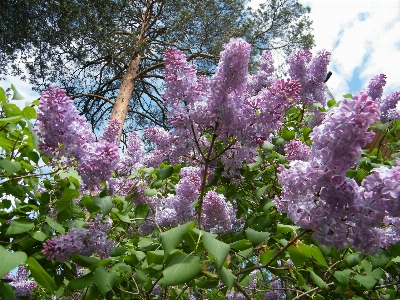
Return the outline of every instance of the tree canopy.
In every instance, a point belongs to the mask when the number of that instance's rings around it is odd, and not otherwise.
[[[62,87],[74,100],[79,110],[95,129],[100,127],[110,116],[119,120],[129,132],[152,125],[167,127],[166,112],[161,96],[164,63],[161,54],[167,47],[175,47],[185,52],[190,62],[196,65],[199,74],[209,75],[213,73],[223,44],[228,42],[230,37],[243,37],[253,45],[253,57],[259,56],[263,50],[278,50],[285,55],[297,48],[305,49],[313,46],[313,37],[311,33],[311,23],[307,16],[308,9],[294,0],[267,1],[257,10],[246,9],[245,2],[240,0],[165,1],[161,0],[101,0],[23,1],[7,0],[0,13],[2,32],[0,49],[3,74],[18,73],[26,66],[29,80],[37,90],[45,89],[51,83]],[[124,123],[127,113],[130,117]]]

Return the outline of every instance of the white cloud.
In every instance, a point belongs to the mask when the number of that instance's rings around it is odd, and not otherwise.
[[[311,7],[310,18],[313,22],[314,33],[316,44],[313,50],[314,54],[317,50],[324,49],[332,51],[331,62],[329,68],[334,73],[328,83],[329,88],[336,98],[340,99],[342,95],[349,92],[353,93],[367,86],[369,81],[372,76],[383,73],[387,75],[387,83],[384,94],[400,90],[400,2],[393,0],[299,0],[303,5]],[[252,0],[251,6],[256,6],[261,0],[256,1]]]

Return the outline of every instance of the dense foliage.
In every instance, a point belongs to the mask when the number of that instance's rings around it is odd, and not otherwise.
[[[63,90],[53,87],[43,92],[40,101],[36,100],[21,109],[11,101],[21,99],[13,86],[7,94],[0,90],[2,110],[0,144],[2,148],[0,164],[1,187],[0,232],[0,297],[7,299],[22,297],[38,299],[236,299],[398,299],[400,251],[399,217],[400,173],[397,158],[399,120],[396,106],[400,93],[394,93],[382,98],[385,75],[375,76],[365,91],[345,96],[344,101],[326,100],[324,83],[330,54],[326,52],[295,51],[289,58],[289,79],[274,79],[272,55],[266,51],[261,57],[258,71],[249,75],[251,45],[241,39],[232,39],[225,46],[213,77],[200,76],[181,50],[170,48],[165,51],[165,89],[163,95],[172,131],[157,126],[146,128],[145,134],[157,147],[144,154],[142,136],[131,133],[126,151],[122,155],[118,147],[119,121],[111,120],[97,139]],[[367,150],[375,135],[373,130],[387,133],[372,151]],[[391,155],[382,157],[382,146],[392,149]]]

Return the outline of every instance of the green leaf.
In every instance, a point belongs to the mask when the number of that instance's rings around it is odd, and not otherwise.
[[[246,236],[253,246],[256,246],[268,239],[270,235],[270,233],[266,232],[259,232],[254,230],[250,228],[249,228],[245,230]]]
[[[150,174],[152,174],[154,172],[154,168],[152,167],[148,167],[150,168],[143,168],[142,170],[147,173]]]
[[[353,98],[353,95],[349,93],[342,96],[345,98]]]
[[[31,273],[31,275],[39,285],[40,285],[52,294],[56,290],[56,285],[54,280],[43,268],[33,257],[29,257],[26,262]]]
[[[224,267],[223,267],[219,270],[218,275],[220,276],[221,280],[225,285],[229,289],[231,289],[234,283],[234,280],[237,278],[231,272]]]
[[[283,233],[292,232],[300,228],[299,226],[295,226],[282,224],[277,224],[277,233]]]
[[[0,159],[0,166],[6,171],[7,175],[11,175],[21,170],[21,165],[19,162],[11,161],[10,161],[6,159],[2,159],[1,161]]]
[[[76,290],[80,290],[85,288],[94,284],[95,282],[94,274],[92,272],[81,277],[71,280],[68,284],[68,288],[70,288]]]
[[[146,189],[145,191],[144,189],[144,194],[149,197],[151,197],[157,194],[157,190],[155,189]]]
[[[268,263],[271,259],[278,251],[278,249],[276,248],[272,249],[271,249],[264,251],[266,252],[261,253],[260,258],[260,263],[264,265]]]
[[[229,252],[230,248],[229,244],[224,243],[214,238],[211,234],[207,233],[203,236],[203,244],[206,250],[216,259],[219,264],[220,265],[216,267],[220,269],[223,265]]]
[[[386,250],[382,249],[380,249],[372,256],[370,255],[369,257],[372,265],[372,269],[374,269],[378,267],[382,267],[384,266],[390,261],[391,257],[390,253]]]
[[[126,248],[124,247],[114,247],[114,248],[110,255],[112,257],[117,257],[122,255],[126,252]]]
[[[356,253],[352,254],[351,254],[346,257],[346,261],[347,261],[350,267],[352,267],[360,263],[363,258],[363,254],[359,252]]]
[[[104,216],[110,213],[110,212],[112,208],[112,198],[109,196],[103,197],[101,198],[97,196],[92,196],[92,198],[94,202],[95,205],[99,207],[103,215]]]
[[[36,111],[33,107],[27,106],[22,110],[22,115],[23,115],[25,119],[29,120],[32,119],[36,119]]]
[[[250,241],[246,239],[244,239],[230,244],[230,246],[232,249],[241,251],[250,248],[252,248],[252,245]]]
[[[324,280],[312,271],[310,269],[310,277],[313,282],[319,287],[322,289],[328,289],[328,286]]]
[[[265,187],[258,188],[255,192],[255,196],[258,198],[256,199],[260,199],[263,194],[264,196],[265,191],[267,190],[267,186],[263,186]]]
[[[48,225],[61,234],[65,234],[65,230],[62,226],[52,219],[50,217],[46,216],[46,221]]]
[[[349,284],[349,280],[350,276],[353,271],[349,269],[346,269],[341,271],[337,271],[332,275],[336,278],[340,285],[342,285],[347,291]]]
[[[150,211],[150,209],[149,205],[145,204],[140,204],[136,207],[135,212],[135,217],[138,218],[144,218],[141,220],[136,220],[137,225],[139,226],[146,220],[144,220],[148,215]]]
[[[152,264],[163,264],[164,260],[164,250],[157,250],[153,251],[148,251],[146,254],[146,256],[147,262],[149,266]]]
[[[157,171],[158,177],[159,175],[159,178],[163,180],[168,178],[172,175],[174,171],[173,167],[169,166],[171,167],[161,169]]]
[[[312,246],[311,248],[310,246],[310,252],[312,256],[317,262],[319,264],[323,266],[327,267],[327,265],[323,255],[320,249],[316,246]]]
[[[7,152],[12,150],[14,146],[14,142],[10,140],[6,139],[2,137],[0,137],[0,147],[7,151]]]
[[[369,289],[371,289],[376,283],[376,279],[369,275],[362,275],[358,274],[354,276],[354,279],[366,288]]]
[[[337,102],[333,99],[332,99],[328,101],[327,104],[329,108],[334,106],[336,103]]]
[[[124,214],[121,214],[117,212],[115,213],[119,219],[123,222],[128,223],[132,223],[128,215]]]
[[[1,278],[9,272],[17,267],[26,261],[27,257],[27,255],[23,252],[19,251],[15,252],[11,252],[7,251],[1,245],[0,247],[0,278]]]
[[[94,273],[94,278],[97,286],[100,292],[103,296],[109,291],[110,291],[117,281],[117,274],[114,272],[107,272],[103,266],[101,266],[96,269]]]
[[[57,201],[56,206],[57,210],[57,214],[65,209],[71,205],[71,201],[76,198],[80,195],[78,190],[76,189],[65,188],[63,191],[61,198]]]
[[[263,149],[269,151],[273,149],[274,147],[275,146],[271,143],[267,141],[265,141],[264,140]]]
[[[93,213],[99,210],[99,207],[95,205],[93,200],[92,197],[88,196],[83,196],[81,201],[85,204],[86,209],[91,213]]]
[[[16,220],[12,220],[12,221],[9,227],[6,232],[6,235],[10,235],[23,233],[28,231],[32,229],[34,226],[33,222],[23,219],[18,219]]]
[[[13,96],[12,100],[21,100],[25,99],[16,89],[13,84],[11,84],[11,88],[13,92]]]
[[[295,131],[287,130],[289,129],[284,128],[282,131],[280,136],[286,141],[289,141],[295,138],[295,133],[296,135]]]
[[[188,222],[190,223],[187,223],[171,229],[160,234],[160,238],[164,249],[165,255],[164,259],[165,261],[171,251],[177,248],[178,245],[182,242],[184,237],[187,233],[190,227],[194,228],[194,223],[192,222]]]
[[[4,125],[9,123],[14,124],[19,122],[22,118],[22,116],[18,115],[19,116],[15,116],[6,118],[0,118],[0,125]]]
[[[71,257],[71,260],[80,266],[89,268],[90,267],[100,262],[101,260],[97,258],[89,257],[81,255],[75,254]]]
[[[31,234],[32,238],[36,239],[35,240],[43,242],[45,239],[46,241],[47,235],[41,231],[35,231],[37,232],[32,232]]]
[[[196,256],[188,255],[180,253],[173,257],[173,258],[169,263],[163,272],[164,278],[163,286],[170,286],[182,284],[187,282],[195,278],[201,271],[201,267],[200,258]]]
[[[0,299],[13,300],[17,299],[15,297],[13,288],[11,286],[0,280]]]
[[[295,265],[296,266],[298,267],[303,265],[305,261],[307,261],[310,256],[311,256],[310,247],[306,245],[303,245],[308,247],[309,248],[304,247],[302,248],[294,246],[290,246],[288,249],[289,254],[291,259]]]
[[[257,169],[258,168],[262,165],[264,161],[262,157],[258,156],[256,158],[256,162],[254,163],[249,164],[248,166],[250,169],[251,170]]]

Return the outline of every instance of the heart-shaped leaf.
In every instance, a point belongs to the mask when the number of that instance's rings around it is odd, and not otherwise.
[[[9,272],[20,265],[26,261],[27,257],[27,255],[23,252],[19,251],[15,252],[11,252],[7,251],[1,245],[0,247],[0,278],[1,278]]]

